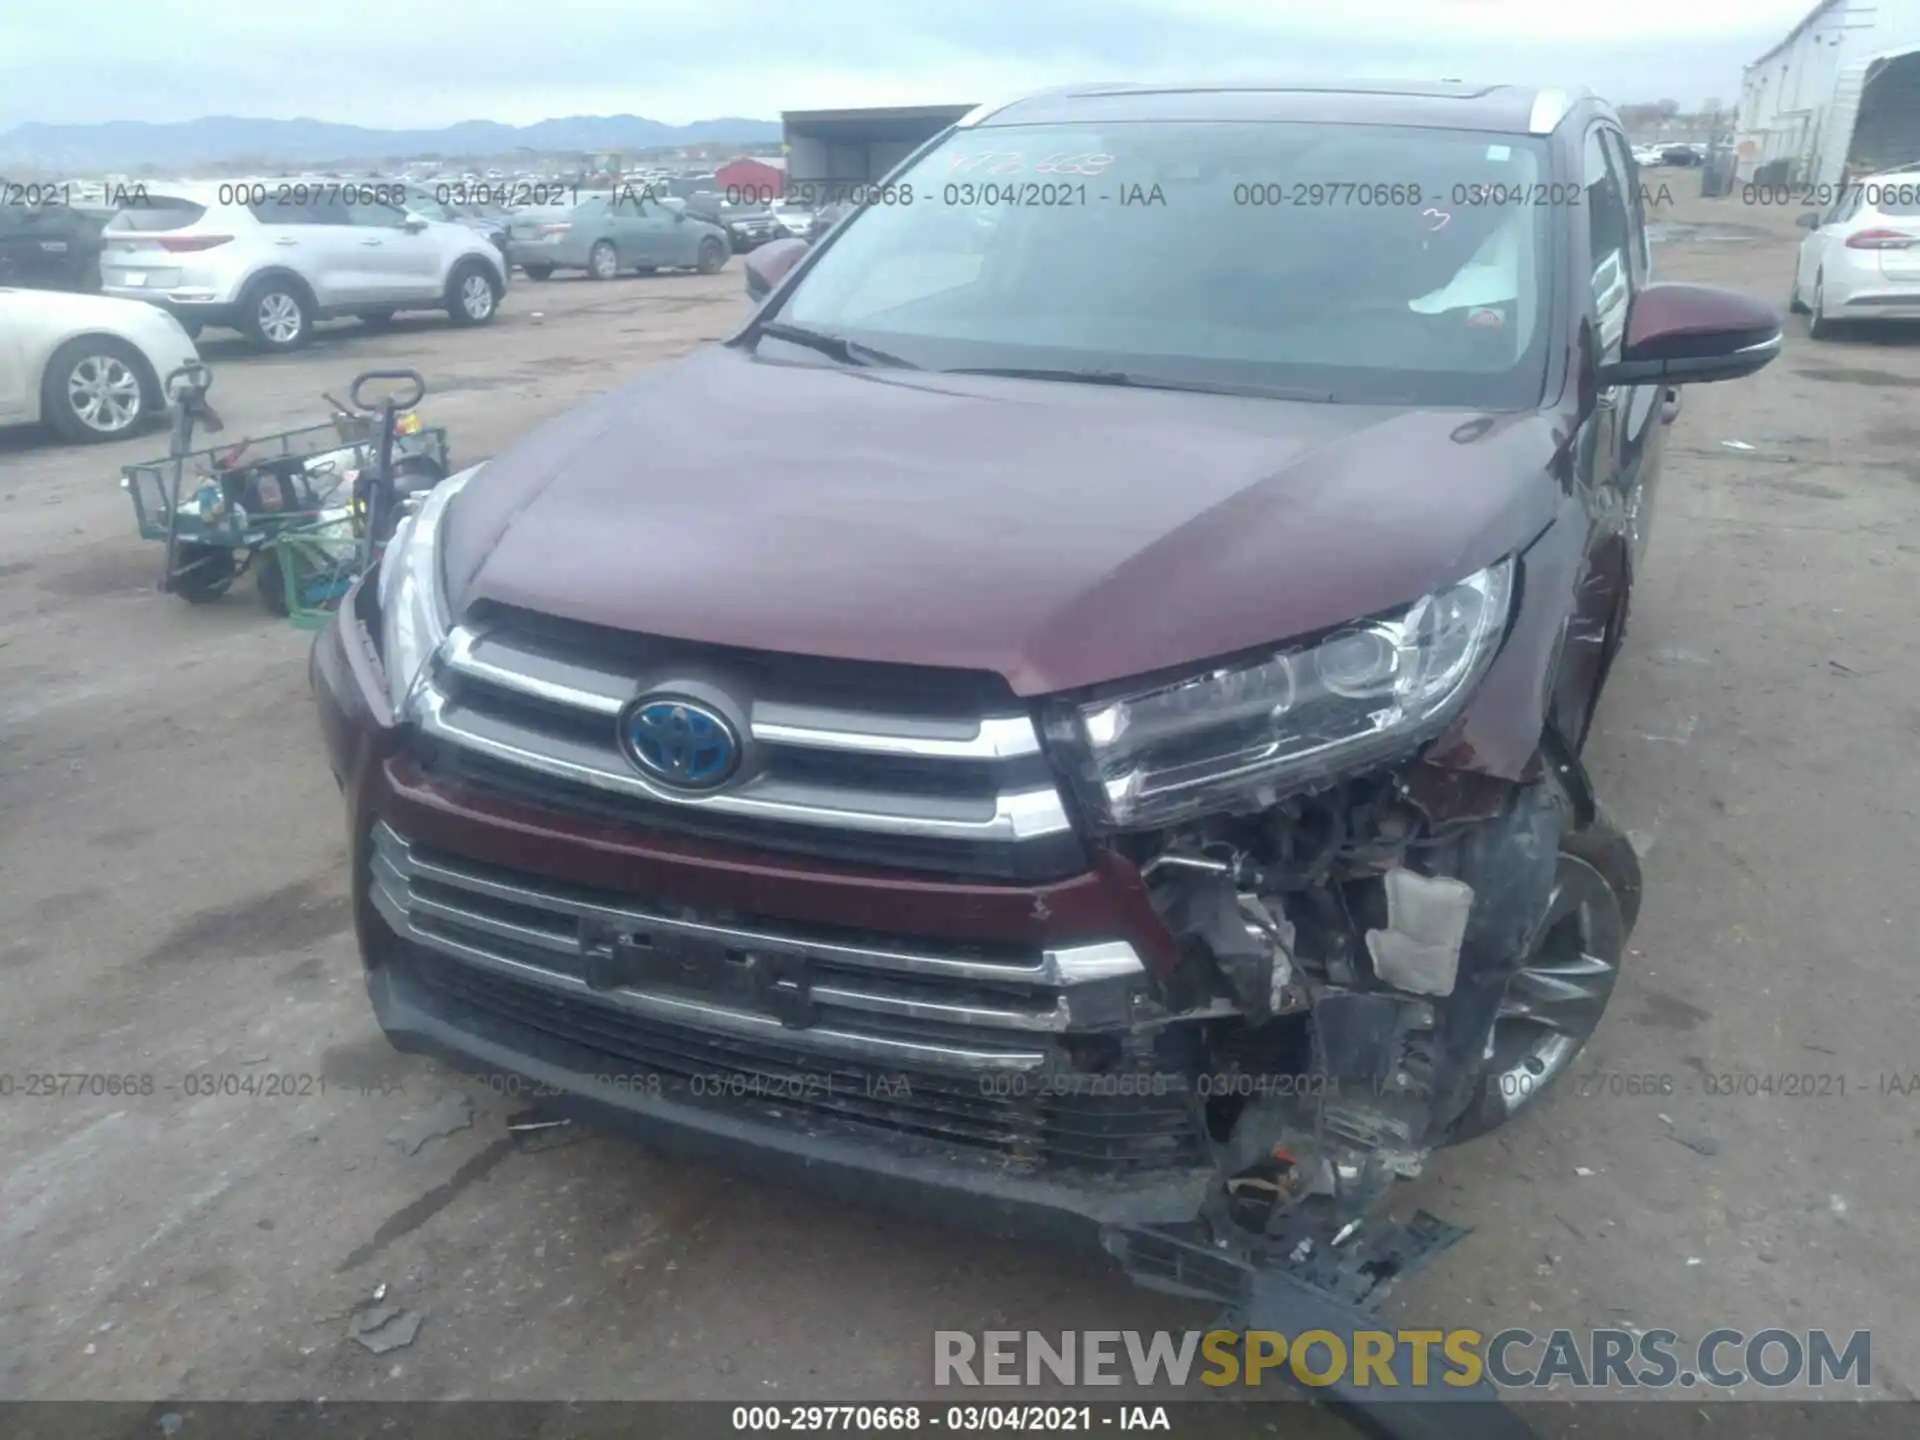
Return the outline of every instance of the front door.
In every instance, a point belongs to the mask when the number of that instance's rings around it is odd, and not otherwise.
[[[439,246],[430,229],[408,228],[406,211],[392,205],[363,202],[357,199],[348,201],[346,208],[366,264],[372,298],[393,305],[431,303],[440,300]]]
[[[1637,551],[1645,541],[1647,496],[1640,489],[1659,428],[1659,386],[1598,386],[1592,370],[1621,356],[1632,302],[1646,277],[1646,241],[1618,132],[1598,122],[1588,129],[1582,145],[1584,224],[1575,223],[1585,244],[1576,246],[1582,330],[1587,336],[1580,390],[1587,403],[1576,448],[1578,480],[1587,489],[1592,520],[1586,548],[1586,569],[1568,628],[1568,646],[1556,684],[1555,723],[1576,747],[1583,745],[1596,700],[1622,630]]]
[[[670,221],[672,212],[645,198],[635,188],[623,186],[619,188],[609,202],[609,212],[613,217],[623,264],[634,266],[654,267],[679,263],[673,258]]]

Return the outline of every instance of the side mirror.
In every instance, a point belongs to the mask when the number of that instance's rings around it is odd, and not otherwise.
[[[1619,359],[1599,366],[1594,380],[1602,390],[1621,384],[1689,384],[1742,378],[1760,371],[1780,353],[1782,343],[1781,318],[1770,304],[1736,291],[1687,282],[1650,285],[1633,298]]]
[[[411,233],[418,233],[423,231],[427,228],[429,223],[427,219],[417,214],[409,212],[402,221],[402,228]]]
[[[674,223],[678,224],[685,223],[688,217],[686,212],[682,210],[674,210],[673,215]]]
[[[1809,211],[1801,214],[1796,221],[1797,227],[1811,231],[1820,229],[1820,216],[1818,212]]]
[[[794,237],[775,241],[752,250],[745,258],[746,286],[749,297],[757,301],[764,299],[786,276],[806,253],[809,247],[806,241]]]

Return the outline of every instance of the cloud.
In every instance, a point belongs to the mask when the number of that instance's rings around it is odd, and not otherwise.
[[[73,0],[73,4],[14,6],[0,22],[0,128],[24,121],[185,120],[216,112],[415,128],[479,118],[518,123],[571,114],[635,113],[674,123],[726,114],[774,117],[784,108],[988,100],[1042,86],[1098,79],[1432,77],[1589,84],[1618,101],[1737,95],[1741,68],[1799,20],[1805,0],[1617,0],[1606,6],[1541,5],[1537,0],[817,0],[544,0],[537,8],[485,0],[335,0],[323,6],[238,6],[231,0],[171,0],[166,6],[128,6],[120,0]]]

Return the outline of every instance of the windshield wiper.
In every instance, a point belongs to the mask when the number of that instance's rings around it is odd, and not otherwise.
[[[1330,403],[1337,403],[1333,392],[1306,389],[1156,377],[1121,371],[1026,367],[962,367],[944,370],[939,373],[1057,381],[1077,383]]]
[[[843,336],[778,321],[769,321],[758,326],[758,333],[814,350],[844,363],[856,365],[878,365],[912,370],[922,368],[905,360]]]

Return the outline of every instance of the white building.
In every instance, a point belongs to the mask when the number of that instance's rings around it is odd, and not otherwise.
[[[1831,185],[1843,175],[1920,161],[1920,0],[1823,0],[1771,50],[1746,68],[1736,128],[1740,179],[1752,180],[1763,165],[1773,167],[1760,177],[1771,183]]]

